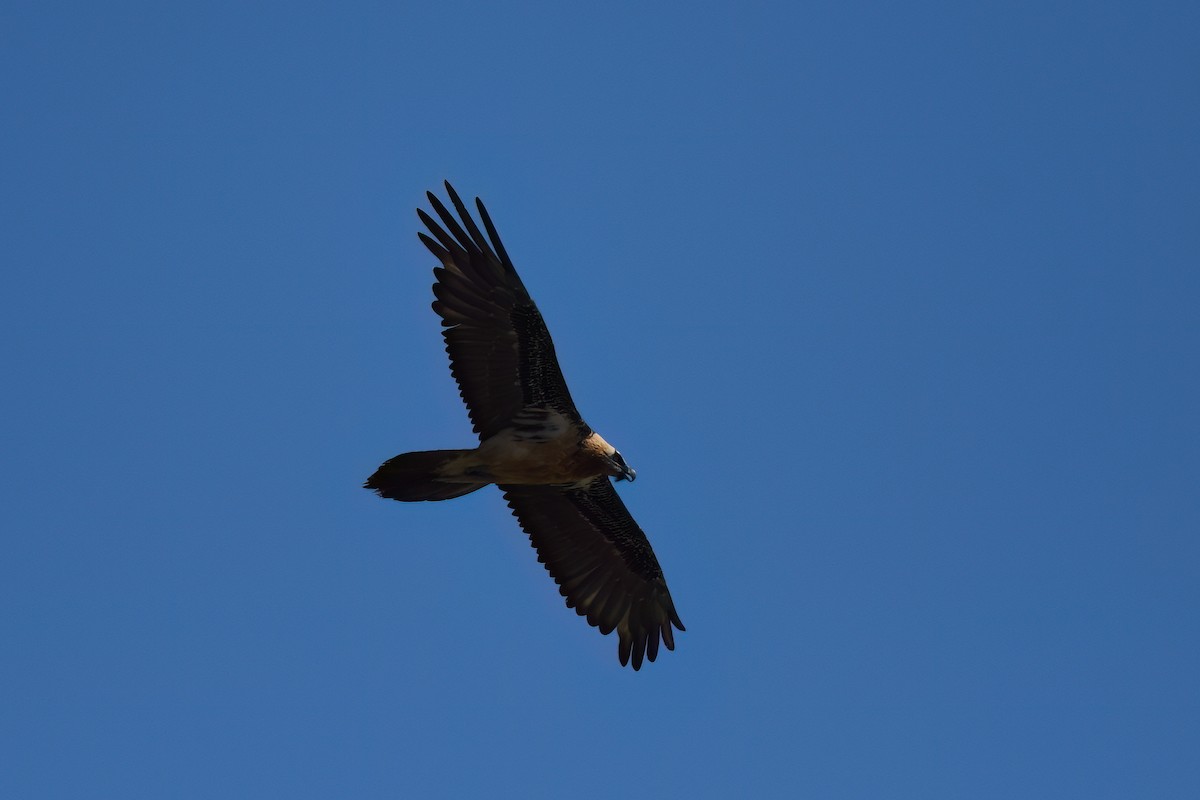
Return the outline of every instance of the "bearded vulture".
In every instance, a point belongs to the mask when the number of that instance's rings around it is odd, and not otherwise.
[[[569,606],[605,635],[617,631],[619,663],[640,669],[644,659],[655,661],[661,643],[674,650],[673,628],[684,630],[651,545],[617,494],[611,479],[633,481],[636,474],[619,452],[584,422],[569,393],[546,325],[513,265],[481,200],[475,202],[488,237],[482,233],[448,181],[445,186],[458,220],[431,191],[427,197],[441,224],[419,208],[417,214],[432,235],[417,235],[442,265],[435,268],[433,309],[441,319],[452,372],[480,442],[477,448],[404,453],[385,462],[363,485],[382,497],[406,502],[447,500],[496,483]]]

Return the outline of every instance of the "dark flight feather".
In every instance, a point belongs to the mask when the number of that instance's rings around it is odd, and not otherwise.
[[[560,588],[568,606],[606,634],[617,629],[619,633],[618,655],[623,665],[631,661],[637,670],[645,658],[654,661],[661,641],[669,650],[674,649],[673,628],[684,630],[668,590],[661,569],[645,535],[629,513],[608,477],[600,476],[583,487],[537,486],[500,486],[510,507],[538,552],[538,556]]]
[[[442,264],[436,271],[434,311],[443,319],[445,345],[451,361],[451,370],[481,441],[507,427],[522,408],[532,406],[551,408],[563,414],[585,434],[592,432],[578,413],[562,375],[546,325],[512,265],[481,202],[477,202],[490,241],[486,240],[450,184],[445,184],[452,203],[462,219],[462,225],[431,192],[428,197],[440,223],[420,209],[417,213],[433,237],[419,234],[421,240]]]

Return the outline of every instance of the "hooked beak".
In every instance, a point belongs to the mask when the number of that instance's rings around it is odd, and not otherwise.
[[[632,467],[625,466],[620,475],[617,476],[617,480],[626,480],[633,482],[636,477],[636,472]]]

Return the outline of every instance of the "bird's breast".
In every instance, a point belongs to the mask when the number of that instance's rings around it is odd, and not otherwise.
[[[531,437],[528,428],[513,426],[499,432],[482,443],[477,452],[496,484],[546,485],[579,482],[605,473],[604,464],[596,459],[593,452],[580,447],[579,437],[565,428],[552,437],[539,436]]]

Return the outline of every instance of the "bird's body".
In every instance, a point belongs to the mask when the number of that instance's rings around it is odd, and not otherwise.
[[[535,438],[525,430],[517,427],[503,429],[472,449],[416,452],[402,455],[384,464],[372,479],[378,486],[370,486],[386,497],[390,497],[386,479],[400,466],[430,452],[439,454],[428,474],[432,482],[452,487],[476,489],[491,483],[510,485],[579,484],[601,476],[622,474],[613,468],[611,455],[616,451],[596,433],[580,439],[568,426],[557,424],[541,428]],[[418,497],[392,499],[446,499]]]
[[[521,485],[575,484],[603,476],[623,476],[627,472],[613,466],[614,448],[594,432],[581,439],[567,426],[555,425],[546,429],[544,438],[533,438],[520,428],[506,429],[485,441],[474,451],[483,469],[490,471],[491,480],[498,484]]]
[[[654,552],[613,488],[610,478],[632,481],[636,475],[616,449],[585,424],[567,390],[546,325],[512,265],[481,202],[476,202],[490,241],[483,236],[449,183],[446,188],[462,222],[462,226],[431,192],[428,198],[449,234],[422,210],[418,214],[437,241],[420,233],[421,239],[442,263],[436,272],[434,309],[442,319],[452,371],[481,442],[475,449],[424,451],[402,454],[384,463],[364,484],[382,497],[405,501],[443,500],[467,494],[492,483],[498,485],[569,604],[604,633],[618,630],[620,663],[640,668],[644,657],[654,661],[660,640],[673,650],[672,626],[683,631]]]

